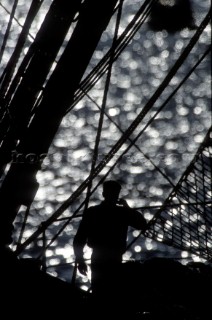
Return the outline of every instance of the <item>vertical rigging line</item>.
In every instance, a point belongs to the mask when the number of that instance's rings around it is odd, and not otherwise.
[[[150,13],[153,3],[158,0],[152,0],[149,2],[147,0],[141,7],[135,15],[133,19],[129,24],[124,31],[119,37],[116,42],[115,53],[114,51],[113,62],[114,62],[129,43],[132,39],[135,34],[145,21]],[[108,62],[111,56],[112,47],[101,60],[93,69],[87,77],[81,82],[80,87],[76,92],[74,96],[74,100],[72,104],[65,113],[67,113],[72,110],[75,105],[82,99],[86,92],[90,90],[106,71],[108,68]],[[82,92],[81,88],[85,91]]]
[[[135,34],[145,21],[149,14],[154,3],[159,0],[146,0],[138,11],[135,15],[133,19],[125,29],[123,33],[117,38],[113,58],[113,63],[129,43]],[[112,48],[110,48],[104,57],[100,61],[92,70],[86,78],[79,84],[79,88],[76,91],[74,95],[74,99],[70,107],[66,110],[66,114],[71,111],[80,100],[85,96],[85,92],[88,92],[104,74],[108,70],[111,53]],[[117,10],[115,7],[114,12]],[[43,94],[42,92],[41,98]],[[44,90],[45,92],[45,87]]]
[[[8,39],[11,27],[14,17],[15,13],[18,3],[19,0],[15,0],[13,6],[10,16],[10,17],[7,27],[4,37],[2,45],[0,51],[0,64],[4,53],[4,52]]]
[[[19,20],[14,16],[13,20],[17,23],[17,25],[21,27],[22,29],[23,25],[23,24],[19,22]],[[12,13],[1,3],[0,2],[0,6],[9,14]],[[29,38],[30,36],[31,40],[34,40],[34,36],[30,33],[29,34]],[[42,2],[45,0],[37,0]]]
[[[29,32],[31,25],[35,18],[43,2],[43,0],[37,1],[39,0],[32,0],[32,2],[28,12],[26,16],[26,18],[15,47],[13,52],[0,78],[1,94],[1,96],[3,99],[7,91],[14,73],[14,71],[22,51],[25,44],[26,40],[29,35]]]
[[[111,76],[112,72],[113,63],[113,59],[115,51],[118,34],[121,18],[122,13],[123,3],[124,0],[120,0],[120,2],[118,8],[117,16],[114,34],[113,40],[111,48],[111,56],[110,56],[108,72],[106,78],[105,88],[104,90],[102,104],[100,112],[99,122],[97,132],[94,149],[92,160],[91,164],[90,177],[92,177],[95,169],[98,157],[98,152],[101,135],[103,124],[105,111],[110,83]],[[88,185],[84,211],[87,209],[89,201],[91,189],[92,187],[92,179],[91,179],[89,184]]]

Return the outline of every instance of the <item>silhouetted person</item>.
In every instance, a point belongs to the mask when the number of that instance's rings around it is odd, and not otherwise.
[[[88,208],[84,214],[73,242],[74,250],[78,269],[81,274],[86,275],[87,271],[87,267],[83,255],[83,249],[86,244],[92,249],[91,264],[91,281],[92,295],[97,298],[104,297],[112,297],[114,298],[121,282],[118,276],[120,273],[120,267],[122,260],[122,256],[126,249],[126,245],[128,226],[141,230],[145,229],[146,225],[146,221],[141,213],[131,208],[124,199],[119,199],[119,194],[122,186],[116,181],[108,180],[103,185],[103,193],[104,200],[98,205]]]

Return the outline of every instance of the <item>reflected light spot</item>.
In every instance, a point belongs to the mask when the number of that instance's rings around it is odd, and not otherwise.
[[[69,258],[70,254],[70,250],[65,247],[66,248],[56,248],[55,253],[57,255],[61,255],[65,258]]]
[[[192,257],[194,261],[195,262],[199,262],[204,261],[204,260],[197,256],[193,255],[192,256]]]
[[[171,119],[173,115],[174,114],[170,111],[165,111],[164,113],[164,117],[167,119]]]
[[[60,263],[60,259],[58,258],[53,258],[49,260],[49,264],[50,266],[59,264]]]
[[[152,243],[148,243],[147,241],[146,246],[147,251],[148,250],[152,250],[153,248],[153,247]]]
[[[173,211],[173,215],[178,215],[178,210],[174,208]]]
[[[103,55],[103,52],[99,50],[98,49],[95,53],[95,57],[98,59],[102,59]]]
[[[124,51],[122,54],[123,59],[128,61],[131,60],[131,55],[130,51]]]
[[[156,194],[160,196],[161,195],[163,194],[163,190],[154,186],[151,186],[149,189],[150,193]]]
[[[53,207],[51,205],[47,205],[45,208],[47,214],[51,214],[53,211]]]
[[[178,143],[173,141],[168,141],[165,146],[166,146],[166,149],[171,150],[176,150],[178,147]]]
[[[137,69],[138,67],[138,63],[135,61],[131,60],[129,64],[129,67],[133,70]]]
[[[153,214],[151,214],[148,212],[144,213],[144,215],[145,219],[149,221],[149,220],[153,218]]]
[[[25,231],[24,232],[24,238],[27,238],[31,236],[33,232],[32,230],[27,230]]]
[[[177,42],[176,40],[175,47],[177,51],[178,51],[182,50],[183,46],[183,41],[182,40],[178,40]]]
[[[188,253],[189,252],[183,251],[181,254],[182,259],[183,258],[187,258],[189,256]]]
[[[167,50],[163,50],[161,54],[161,57],[164,59],[169,57],[169,51]]]
[[[161,62],[160,58],[154,57],[150,57],[150,59],[149,60],[152,65],[159,65]]]
[[[128,91],[125,95],[126,100],[129,102],[133,102],[136,98],[136,97],[133,93],[129,92]]]
[[[54,255],[53,254],[52,250],[46,250],[45,255],[46,257],[50,257]],[[51,263],[50,262],[50,264],[51,264]]]
[[[37,179],[40,185],[42,185],[42,181],[45,180],[50,180],[54,179],[54,173],[50,171],[47,171],[43,172],[38,172],[36,176]]]
[[[108,112],[109,115],[111,116],[115,116],[119,114],[119,109],[117,108],[110,108]]]
[[[138,245],[134,247],[134,251],[137,252],[141,252],[142,249],[141,246]]]
[[[185,107],[181,105],[177,107],[177,110],[178,114],[182,116],[186,116],[189,112],[188,108]]]
[[[147,49],[151,47],[152,45],[151,41],[149,40],[144,40],[144,44],[143,42],[145,48]]]
[[[88,286],[84,285],[80,286],[80,288],[84,291],[86,291],[90,288]]]
[[[123,260],[129,260],[131,258],[132,254],[130,251],[126,251],[123,255]]]
[[[74,122],[75,128],[82,128],[85,124],[85,120],[86,119],[80,118],[78,119]]]
[[[148,136],[152,137],[153,138],[158,138],[159,137],[159,133],[156,129],[152,128],[150,128],[147,132]]]
[[[173,224],[171,221],[166,221],[165,226],[165,228],[169,229],[172,228]]]
[[[54,145],[57,147],[66,147],[66,143],[64,139],[57,139],[54,141]]]
[[[77,150],[72,153],[73,158],[75,159],[84,158],[86,156],[87,152],[87,150],[85,149],[79,149],[81,150]]]
[[[47,272],[54,277],[58,277],[58,273],[55,271],[49,271],[51,272]]]
[[[162,5],[166,6],[170,6],[171,7],[175,5],[176,3],[176,1],[174,0],[161,0],[159,1]]]
[[[130,173],[135,174],[139,174],[143,172],[143,171],[142,167],[138,166],[132,166],[131,168],[130,166],[130,171],[129,169]]]
[[[200,246],[199,245],[198,242],[193,240],[191,243],[191,246],[196,247],[196,248]]]
[[[132,232],[133,236],[134,237],[135,237],[139,236],[140,232],[141,231],[135,230]]]
[[[63,202],[67,200],[67,194],[65,193],[62,195],[58,195],[55,197],[56,201],[61,202]]]
[[[151,83],[154,87],[158,87],[160,84],[160,80],[158,79],[153,79]],[[154,71],[157,72],[157,70]]]
[[[119,80],[118,87],[124,89],[128,89],[130,86],[130,77],[128,76],[123,76],[123,75],[119,77]]]
[[[180,130],[181,133],[187,133],[189,131],[190,127],[190,125],[188,123],[184,122],[185,123],[181,123]]]
[[[195,142],[200,143],[202,142],[204,137],[203,136],[202,134],[197,134],[196,136],[195,134],[194,140]]]
[[[162,242],[164,237],[162,234],[158,234],[156,239],[157,241]]]
[[[92,251],[91,247],[90,249],[86,244],[84,255],[85,259],[90,259],[91,257]]]
[[[29,47],[25,48],[24,49],[24,54],[27,54]]]

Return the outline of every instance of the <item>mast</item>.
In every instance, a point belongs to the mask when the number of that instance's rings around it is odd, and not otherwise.
[[[1,216],[2,225],[4,226],[1,238],[2,243],[8,242],[12,228],[12,224],[22,204],[28,206],[32,203],[38,187],[36,176],[43,160],[47,154],[52,141],[69,106],[77,89],[102,34],[109,22],[113,13],[118,0],[106,0],[102,1],[94,0],[86,0],[82,3],[76,0],[70,7],[70,1],[54,1],[39,33],[38,41],[45,48],[44,52],[50,48],[54,47],[53,54],[42,60],[40,54],[40,50],[34,51],[29,63],[26,69],[25,74],[10,104],[11,108],[11,112],[14,112],[14,121],[6,132],[2,143],[0,152],[7,155],[3,159],[2,167],[5,167],[6,163],[12,161],[10,168],[4,179],[0,190]],[[68,43],[57,65],[49,79],[43,92],[42,98],[35,110],[33,109],[40,87],[43,83],[63,39],[72,20],[76,11],[79,11],[76,26]],[[60,41],[54,41],[54,37],[49,37],[49,41],[48,46],[44,45],[48,32],[52,32],[51,28],[55,24],[54,17],[59,17],[62,22],[65,17],[61,16],[61,11],[66,13],[66,20],[69,15],[69,22],[64,24],[60,35]],[[38,64],[41,59],[42,71],[40,69]],[[31,111],[35,111],[32,117]],[[12,152],[15,145],[15,153]],[[62,5],[66,5],[62,10]]]

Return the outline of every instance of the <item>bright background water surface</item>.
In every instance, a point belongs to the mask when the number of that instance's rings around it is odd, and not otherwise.
[[[193,157],[211,124],[211,69],[208,55],[174,97],[159,114],[153,122],[143,133],[136,144],[142,152],[134,146],[122,159],[110,175],[109,179],[119,179],[123,185],[122,195],[132,207],[148,207],[142,210],[147,221],[152,217],[156,209],[150,207],[162,204],[169,194],[172,188],[168,180],[159,173],[157,169],[146,157],[150,158],[152,162],[162,170],[175,185]],[[158,87],[191,38],[195,31],[185,29],[180,32],[169,34],[165,31],[153,32],[145,22],[141,28],[113,66],[111,81],[107,102],[106,112],[113,122],[105,116],[99,149],[99,161],[104,157],[121,135],[120,127],[123,132],[132,122]],[[29,237],[37,228],[46,219],[70,196],[89,174],[99,117],[99,110],[97,106],[101,106],[105,82],[105,75],[98,82],[92,90],[64,118],[42,167],[42,171],[38,173],[37,177],[40,187],[31,208],[24,238]],[[66,280],[71,281],[73,257],[72,243],[80,218],[73,220],[46,252],[47,272]],[[198,260],[199,258],[186,252],[165,246],[152,240],[141,237],[125,255],[125,260],[134,259],[142,260],[152,256],[161,256],[183,258],[185,263],[191,259]],[[207,27],[188,58],[170,84],[133,134],[131,138],[135,137],[145,125],[153,114],[205,50],[210,42],[210,27]],[[31,1],[19,1],[15,16],[17,20],[13,22],[1,69],[2,72],[13,50]],[[115,19],[113,18],[105,31],[88,67],[86,74],[95,66],[111,46],[111,41],[113,36]],[[136,0],[125,0],[119,35],[122,32],[143,2]],[[45,0],[31,29],[25,53],[43,20],[51,1]],[[209,7],[209,0],[192,1],[195,19],[198,25],[204,17]],[[0,36],[2,41],[5,32],[9,16],[4,7],[11,11],[13,1],[2,0],[0,8],[1,26]],[[42,245],[43,241],[39,240],[24,252],[25,257],[36,256]],[[85,198],[86,193],[64,212],[63,217],[70,216]],[[106,167],[94,182],[94,187],[129,143],[126,143],[115,157]],[[47,229],[46,236],[50,240],[64,221],[59,221]],[[91,196],[90,205],[99,203],[102,199],[101,187]],[[14,235],[14,240],[18,239],[18,232],[25,210],[24,206],[16,220],[16,231]],[[129,230],[129,241],[136,237],[139,232]],[[82,278],[83,289],[89,287],[88,278]],[[89,260],[91,250],[87,248],[85,254]],[[66,42],[72,33],[72,27],[67,36]]]

